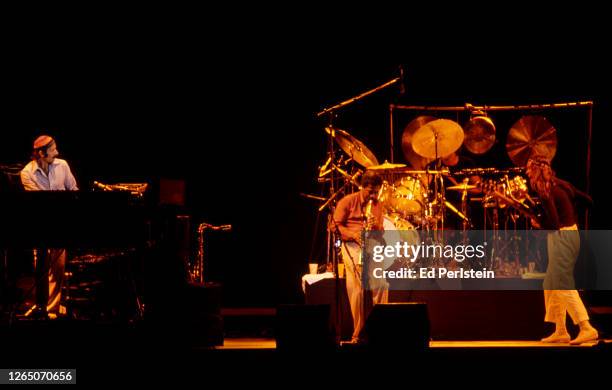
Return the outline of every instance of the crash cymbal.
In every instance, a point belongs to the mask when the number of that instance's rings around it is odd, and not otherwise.
[[[341,149],[356,161],[357,163],[366,168],[380,164],[374,154],[360,141],[348,133],[347,131],[339,129],[334,129],[334,138]],[[331,128],[327,127],[325,129],[328,134],[331,132]]]
[[[403,170],[401,169],[406,168],[406,164],[392,164],[385,160],[384,164],[379,165],[371,166],[366,169],[371,170],[399,170]]]
[[[507,153],[515,165],[520,166],[526,165],[528,159],[535,155],[541,156],[550,162],[555,156],[557,143],[556,130],[552,125],[545,117],[537,115],[521,117],[512,127],[508,135],[506,146]]]
[[[461,147],[464,139],[464,132],[460,125],[451,120],[445,119],[437,119],[429,122],[417,130],[412,139],[412,146],[415,152],[419,155],[426,158],[433,159],[447,156],[456,151]]]
[[[463,191],[477,188],[477,186],[475,185],[463,184],[459,184],[461,185],[449,186],[451,187],[446,187],[447,190],[450,190]]]
[[[436,120],[436,117],[426,116],[419,116],[413,120],[404,128],[402,136],[402,149],[404,156],[414,169],[420,170],[425,169],[425,167],[434,160],[422,157],[415,152],[412,145],[412,139],[417,130],[432,121]]]
[[[495,135],[496,129],[491,119],[483,115],[472,117],[465,127],[465,138],[464,143],[466,148],[473,154],[483,154],[490,150],[495,142]]]

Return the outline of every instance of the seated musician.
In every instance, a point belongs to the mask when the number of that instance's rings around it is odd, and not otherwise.
[[[47,135],[42,135],[35,140],[33,146],[32,159],[23,169],[20,174],[23,187],[27,191],[75,191],[79,189],[69,166],[65,160],[57,158],[59,154],[55,140]],[[66,249],[48,249],[46,255],[37,254],[48,263],[49,292],[47,310],[50,318],[56,318],[60,311],[61,292],[64,276],[66,257]],[[44,216],[44,210],[41,210],[40,214]]]

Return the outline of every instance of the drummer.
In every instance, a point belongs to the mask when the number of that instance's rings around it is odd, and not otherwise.
[[[479,185],[481,181],[481,177],[476,175],[468,177],[467,184],[462,176],[452,175],[464,169],[472,169],[477,167],[475,160],[466,154],[468,153],[462,148],[441,158],[440,161],[442,168],[448,168],[451,174],[443,176],[445,179],[445,187],[458,186],[462,184],[466,184],[477,187],[466,190],[469,195],[478,195],[483,192]],[[445,199],[449,202],[460,210],[463,195],[463,191],[445,191]],[[462,219],[453,216],[451,226],[448,227],[460,229],[462,225]],[[436,161],[429,163],[427,169],[434,170],[441,167],[436,165]],[[469,213],[469,203],[467,212]]]
[[[464,169],[473,169],[478,167],[476,161],[471,157],[461,148],[460,150],[442,158],[442,164],[448,167],[452,175]],[[478,186],[482,179],[479,175],[473,175],[468,178],[468,184]],[[463,178],[455,176],[447,176],[451,185],[457,185],[461,184]],[[470,194],[478,194],[482,192],[480,188],[467,190]]]

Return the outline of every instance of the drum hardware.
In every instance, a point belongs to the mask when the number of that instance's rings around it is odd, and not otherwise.
[[[497,179],[487,179],[482,186],[483,191],[482,204],[485,211],[484,216],[484,231],[489,230],[492,234],[491,252],[488,266],[499,271],[500,275],[507,276],[515,276],[520,274],[520,250],[522,244],[528,247],[529,242],[521,243],[521,235],[517,233],[517,229],[522,220],[519,218],[524,217],[525,227],[527,227],[532,218],[537,218],[533,208],[527,204],[527,199],[535,205],[533,199],[529,197],[525,179],[519,175],[511,179],[509,175],[505,174]],[[491,226],[487,226],[490,218]]]
[[[310,194],[302,193],[300,193],[300,196],[304,197],[304,198],[321,201],[325,201],[328,199],[326,198]]]
[[[340,168],[345,166],[349,164],[354,159],[350,158],[343,160],[344,156],[339,157],[337,162],[333,163],[335,159],[330,156],[326,162],[319,168],[319,179],[323,178],[327,176],[332,172],[334,167],[338,167]],[[332,168],[328,167],[332,164]]]
[[[463,212],[459,211],[453,204],[445,200],[445,207],[450,210],[452,211],[464,221],[467,225],[463,230],[467,229],[467,226],[473,226],[471,222],[467,216],[465,211]]]
[[[508,174],[524,174],[526,168],[522,167],[514,167],[505,169],[491,168],[467,168],[454,172],[454,175],[459,176],[493,176],[497,177],[501,175]]]
[[[354,174],[354,175],[349,177],[345,177],[345,182],[343,186],[342,186],[328,198],[324,199],[326,202],[319,207],[318,211],[321,212],[330,206],[331,203],[341,194],[345,193],[352,183],[352,185],[358,186],[358,183],[354,180],[361,174],[361,170]]]
[[[461,213],[459,213],[454,210],[456,213],[462,220],[462,230],[464,231],[468,229],[468,227],[473,227],[472,223],[467,216],[467,198],[468,190],[475,189],[479,186],[468,184],[469,178],[465,178],[462,183],[462,184],[446,188],[450,190],[460,191],[462,192],[461,203]],[[452,205],[449,203],[450,207]]]

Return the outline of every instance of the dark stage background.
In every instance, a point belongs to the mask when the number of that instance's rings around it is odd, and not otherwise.
[[[334,123],[368,144],[382,163],[388,157],[389,103],[434,105],[551,103],[594,99],[591,190],[596,200],[591,227],[611,228],[607,191],[610,148],[606,135],[610,113],[609,64],[600,50],[590,48],[500,47],[489,51],[432,46],[426,53],[405,46],[370,51],[338,49],[320,43],[288,42],[275,33],[219,40],[213,35],[186,30],[148,34],[133,30],[129,35],[108,37],[104,32],[83,39],[73,30],[50,36],[39,35],[27,45],[15,44],[3,61],[0,163],[27,162],[33,138],[44,131],[57,138],[60,153],[71,165],[82,189],[91,189],[92,180],[107,182],[153,182],[160,177],[185,179],[188,210],[194,221],[234,225],[231,233],[210,234],[207,256],[209,279],[223,281],[226,306],[270,305],[301,301],[300,278],[306,272],[318,202],[300,197],[300,193],[320,194],[316,178],[318,167],[324,162],[326,150],[325,122],[315,118],[315,112],[397,77],[398,65],[405,65],[405,95],[400,96],[396,85],[343,109]],[[555,163],[558,173],[585,188],[587,109],[575,109],[545,114],[558,129],[559,147]],[[507,131],[521,113],[491,113],[501,135]],[[507,165],[502,139],[491,157]],[[396,127],[397,139],[412,114],[398,115]],[[396,141],[395,162],[405,162]]]

